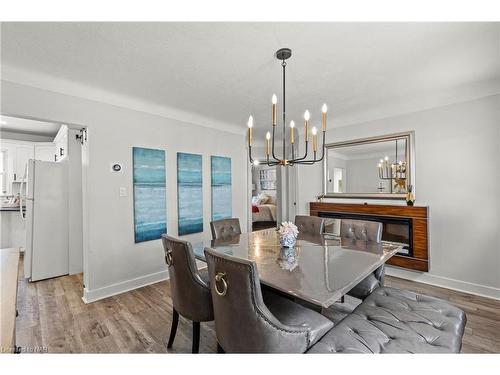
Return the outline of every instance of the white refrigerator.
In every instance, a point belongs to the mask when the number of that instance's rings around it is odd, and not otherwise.
[[[21,186],[21,206],[26,205],[25,219],[26,223],[26,245],[24,259],[24,268],[25,278],[34,281],[65,275],[69,273],[69,263],[68,212],[68,165],[64,162],[59,163],[34,160],[28,160],[26,179]]]

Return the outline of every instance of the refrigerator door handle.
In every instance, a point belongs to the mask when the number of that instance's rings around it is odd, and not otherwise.
[[[23,214],[23,198],[22,194],[23,182],[22,180],[20,187],[19,205],[19,210],[21,219],[22,219],[24,222],[25,218]]]
[[[23,221],[26,221],[25,214],[24,216],[23,209],[23,185],[26,193],[26,186],[27,170],[27,166],[26,164],[23,177],[21,180],[19,195],[20,197],[19,205],[20,209],[20,216]]]

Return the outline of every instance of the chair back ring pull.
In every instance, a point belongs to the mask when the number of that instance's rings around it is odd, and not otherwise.
[[[168,266],[172,266],[173,264],[172,252],[171,250],[167,250],[167,252],[165,254],[165,260]]]
[[[214,286],[216,293],[220,296],[225,296],[227,292],[228,285],[225,279],[226,275],[226,273],[224,272],[218,272],[215,277],[215,281]],[[220,291],[217,283],[219,283],[219,281],[222,285],[222,291]]]

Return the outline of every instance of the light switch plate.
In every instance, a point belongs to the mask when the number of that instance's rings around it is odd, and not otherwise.
[[[120,197],[124,197],[127,196],[127,192],[125,187],[120,187],[119,189],[119,193]]]

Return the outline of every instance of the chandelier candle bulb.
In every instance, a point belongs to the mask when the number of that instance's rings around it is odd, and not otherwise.
[[[271,136],[269,130],[266,134],[266,155],[269,156],[270,152],[270,140]]]
[[[323,104],[322,109],[322,131],[325,132],[326,130],[327,112],[327,105],[325,104]]]
[[[252,145],[253,129],[253,117],[251,116],[249,116],[248,123],[247,122],[248,128],[248,143],[250,147]]]
[[[272,100],[272,125],[275,126],[276,126],[277,120],[277,105],[276,107],[277,100],[277,96],[274,94],[273,93]]]
[[[290,140],[291,144],[294,144],[294,132],[295,124],[293,120],[290,123]]]
[[[316,152],[317,152],[317,131],[316,127],[314,127],[312,128],[313,142],[313,151]]]

